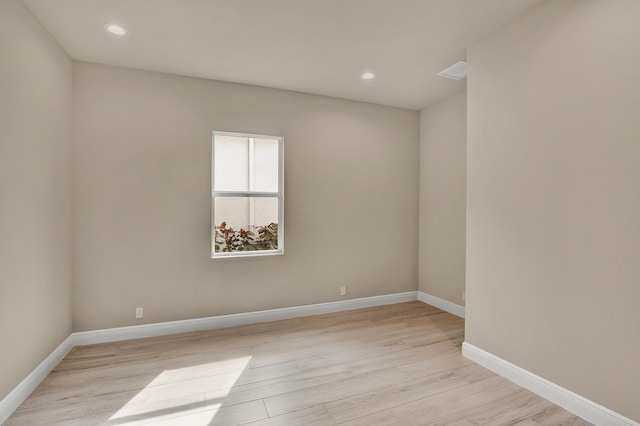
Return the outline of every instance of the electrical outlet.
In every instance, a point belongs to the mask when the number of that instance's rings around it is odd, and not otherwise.
[[[340,286],[340,295],[342,296],[346,295],[346,286],[342,286],[341,288]]]
[[[143,308],[141,307],[137,307],[135,310],[135,317],[136,319],[140,319],[143,318]]]
[[[462,301],[466,301],[466,291],[463,291],[462,294]]]

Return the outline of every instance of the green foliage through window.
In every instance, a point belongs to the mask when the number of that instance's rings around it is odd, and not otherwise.
[[[226,222],[222,222],[219,226],[215,226],[215,253],[228,252],[259,251],[266,250],[276,250],[278,246],[278,224],[272,223],[266,226],[260,226],[256,227],[255,232],[243,229],[235,230],[231,227],[227,226]]]

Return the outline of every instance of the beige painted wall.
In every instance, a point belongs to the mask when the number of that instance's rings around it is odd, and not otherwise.
[[[633,0],[576,0],[545,2],[515,22],[468,50],[470,69],[468,84],[467,314],[466,341],[631,418],[639,422],[640,355],[640,229],[640,50],[639,46],[640,2]]]
[[[270,89],[82,63],[75,63],[74,216],[74,329],[84,330],[197,317],[339,300],[339,286],[347,285],[349,298],[413,291],[417,288],[419,112]],[[211,131],[216,130],[285,136],[285,256],[228,260],[210,260],[210,201]],[[134,320],[134,307],[145,307],[145,319]]]
[[[419,290],[463,306],[462,293],[465,288],[466,200],[466,91],[444,100],[422,111],[420,117],[420,205],[419,224],[420,228],[419,247]]]
[[[0,5],[0,343],[0,400],[4,397],[69,335],[71,331],[70,166],[72,62],[19,0],[1,0]]]

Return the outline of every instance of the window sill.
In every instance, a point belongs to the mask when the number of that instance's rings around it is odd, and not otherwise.
[[[283,250],[266,250],[258,252],[242,252],[220,253],[211,253],[211,257],[213,260],[230,259],[251,258],[273,256],[278,256],[284,254]]]

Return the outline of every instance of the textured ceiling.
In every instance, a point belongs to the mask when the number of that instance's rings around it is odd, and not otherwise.
[[[420,109],[465,88],[465,81],[447,80],[435,74],[465,57],[466,47],[484,35],[496,30],[540,1],[532,0],[22,0],[74,59],[118,66],[278,88],[414,109]],[[118,23],[130,31],[129,37],[118,38],[105,32],[103,28],[106,23]],[[366,70],[374,71],[376,78],[370,81],[362,81],[359,76]]]

